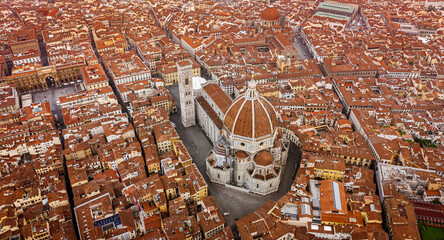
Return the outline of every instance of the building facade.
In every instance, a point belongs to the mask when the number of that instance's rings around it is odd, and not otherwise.
[[[206,169],[211,181],[223,184],[228,184],[243,188],[253,193],[264,195],[272,193],[278,190],[282,171],[287,158],[289,143],[285,138],[281,130],[277,128],[278,116],[273,106],[263,97],[257,92],[255,81],[250,81],[246,93],[235,99],[225,114],[223,122],[222,132],[219,137],[218,141],[214,144],[214,148],[209,154],[206,159]]]

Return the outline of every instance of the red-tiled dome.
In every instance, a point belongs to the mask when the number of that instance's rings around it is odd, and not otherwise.
[[[277,115],[275,110],[271,103],[267,101],[264,97],[260,96],[256,90],[256,85],[252,80],[248,85],[247,92],[234,100],[234,101],[226,113],[224,119],[224,127],[232,134],[249,138],[260,138],[274,133],[277,122]]]
[[[268,21],[276,21],[280,18],[280,14],[278,10],[274,7],[270,5],[270,6],[267,7],[262,11],[261,16],[262,19]]]
[[[272,164],[273,162],[273,158],[272,154],[268,151],[267,150],[263,150],[256,154],[256,156],[254,158],[255,163],[262,166],[267,166]]]
[[[239,159],[244,159],[248,157],[248,154],[244,151],[237,151],[235,154],[235,156]]]

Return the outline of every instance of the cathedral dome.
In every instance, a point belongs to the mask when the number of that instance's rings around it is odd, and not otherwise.
[[[270,5],[263,10],[261,14],[261,19],[268,21],[276,21],[280,18],[280,14],[278,10],[274,7],[271,5]]]
[[[277,115],[275,110],[271,103],[261,96],[259,94],[256,89],[256,84],[253,80],[249,82],[247,92],[235,99],[225,115],[224,120],[224,126],[229,133],[235,135],[251,139],[255,139],[274,134],[277,123]]]

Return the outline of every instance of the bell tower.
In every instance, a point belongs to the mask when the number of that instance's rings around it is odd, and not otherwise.
[[[193,78],[192,69],[192,64],[189,60],[185,60],[176,63],[178,72],[179,92],[180,96],[181,118],[182,124],[186,127],[195,126],[195,106],[193,93],[193,89],[192,76]]]

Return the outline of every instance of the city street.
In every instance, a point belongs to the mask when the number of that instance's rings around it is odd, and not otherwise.
[[[293,180],[293,174],[296,163],[300,161],[300,151],[294,146],[291,147],[287,164],[284,170],[282,180],[278,192],[265,196],[256,195],[239,190],[226,187],[222,185],[211,183],[205,171],[205,158],[212,148],[211,142],[205,135],[203,131],[197,126],[184,128],[180,120],[180,107],[179,112],[170,116],[171,121],[176,125],[176,129],[181,138],[206,181],[208,185],[210,194],[214,196],[222,212],[230,214],[225,217],[229,226],[236,232],[235,222],[236,218],[241,218],[253,212],[259,208],[269,200],[277,200],[290,190]],[[179,103],[179,96],[178,85],[176,84],[168,88],[170,92]]]
[[[293,42],[293,46],[295,47],[298,53],[298,59],[300,60],[309,59],[313,58],[308,48],[298,33],[296,33],[295,36],[295,38]]]
[[[41,54],[41,58],[43,66],[47,66],[49,65],[49,61],[47,52],[46,45],[41,34],[38,35],[39,41],[39,46]]]

